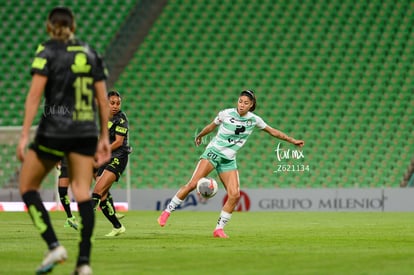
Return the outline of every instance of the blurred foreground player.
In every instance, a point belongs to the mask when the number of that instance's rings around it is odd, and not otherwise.
[[[20,178],[20,193],[35,226],[39,231],[49,249],[35,274],[44,274],[50,272],[57,263],[65,261],[67,257],[66,249],[61,245],[53,229],[48,212],[44,206],[38,191],[45,176],[65,157],[68,161],[70,182],[74,196],[77,202],[81,219],[80,230],[79,252],[74,274],[93,274],[90,266],[91,240],[95,222],[95,218],[90,193],[90,186],[93,179],[93,168],[108,161],[110,157],[110,151],[107,126],[108,116],[108,107],[106,101],[106,75],[103,62],[96,52],[85,43],[74,38],[75,24],[74,15],[70,9],[65,7],[56,7],[49,12],[47,20],[47,30],[51,39],[39,45],[31,67],[32,81],[25,103],[25,115],[20,139],[16,151],[17,157],[22,163]],[[44,112],[41,117],[34,141],[29,145],[29,150],[25,153],[29,138],[29,132],[44,92],[45,99]],[[99,108],[100,132],[96,122],[97,107]]]

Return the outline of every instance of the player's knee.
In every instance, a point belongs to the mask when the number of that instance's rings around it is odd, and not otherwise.
[[[238,191],[236,192],[228,192],[228,200],[230,200],[236,203],[239,201],[240,197],[240,192]]]

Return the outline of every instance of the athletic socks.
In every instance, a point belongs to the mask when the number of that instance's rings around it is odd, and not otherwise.
[[[113,198],[110,192],[108,192],[107,199],[107,200],[111,205],[114,210],[115,213],[116,211],[114,204]]]
[[[78,203],[78,207],[80,218],[80,236],[81,238],[79,244],[79,253],[77,262],[77,266],[85,264],[89,264],[90,260],[91,248],[92,239],[94,226],[95,226],[95,212],[93,208],[93,203],[91,199],[87,201]]]
[[[232,214],[224,211],[221,211],[220,216],[217,222],[216,229],[223,229],[226,224],[228,223],[231,218]]]
[[[175,195],[171,200],[169,204],[167,206],[165,210],[166,211],[170,213],[174,211],[176,208],[177,207],[184,201],[180,199]]]
[[[101,201],[100,204],[99,204],[102,211],[105,216],[112,224],[114,228],[121,228],[122,226],[115,214],[115,210],[112,206],[110,202],[107,200],[103,200],[105,201]]]
[[[96,211],[97,208],[100,203],[101,197],[102,196],[96,193],[93,193],[92,196],[93,205],[93,209]]]
[[[70,218],[72,217],[72,213],[70,207],[70,200],[68,196],[68,187],[58,187],[58,189],[60,200],[65,212],[66,212],[67,217]]]
[[[48,213],[44,206],[39,193],[36,191],[28,191],[21,196],[27,208],[29,214],[35,226],[39,231],[42,237],[48,246],[49,250],[56,248],[59,244],[55,233],[51,224],[50,218]]]

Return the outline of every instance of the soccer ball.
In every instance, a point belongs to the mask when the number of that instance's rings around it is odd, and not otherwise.
[[[204,198],[211,198],[215,196],[218,190],[218,186],[216,181],[212,178],[202,178],[198,181],[197,186],[197,192]]]

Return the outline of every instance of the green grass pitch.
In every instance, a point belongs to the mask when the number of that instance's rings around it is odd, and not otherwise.
[[[130,211],[122,221],[127,229],[126,234],[111,239],[103,236],[111,230],[111,226],[101,212],[97,212],[97,224],[92,255],[92,266],[96,275],[132,274],[336,274],[414,274],[414,213],[325,213],[235,212],[230,223],[225,227],[230,239],[214,239],[212,234],[219,212],[191,212],[175,211],[166,226],[162,228],[155,222],[160,212],[150,211]],[[0,212],[0,274],[32,274],[41,261],[46,247],[26,212]],[[74,268],[77,251],[78,234],[75,230],[63,227],[65,216],[64,212],[52,212],[51,217],[56,231],[61,242],[68,250],[69,258],[64,264],[56,266],[52,274],[70,274]]]

